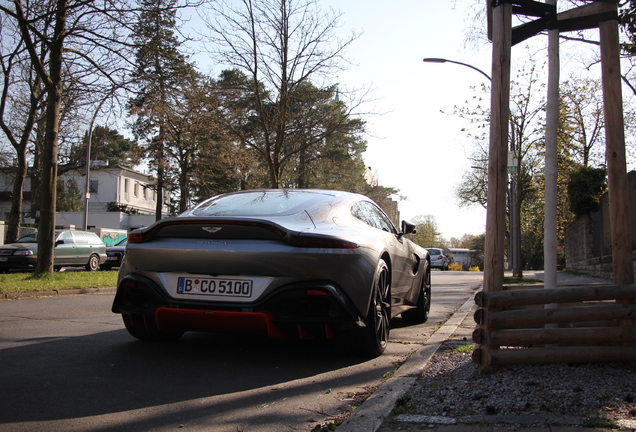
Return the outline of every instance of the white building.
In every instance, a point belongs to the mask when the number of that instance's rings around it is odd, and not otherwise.
[[[156,180],[151,176],[120,166],[110,166],[103,164],[95,164],[90,171],[90,195],[88,209],[88,227],[93,227],[130,230],[148,225],[155,221],[155,213],[157,197],[155,189]],[[15,175],[11,175],[12,169],[8,168],[0,171],[0,214],[3,220],[8,220],[11,206],[11,196]],[[56,212],[56,225],[74,225],[78,228],[84,228],[84,212]],[[31,212],[31,191],[30,178],[25,179],[22,223],[34,223],[35,219]],[[76,170],[59,175],[59,181],[65,181],[72,180],[80,191],[85,191],[86,185],[86,178],[82,170]],[[119,206],[127,212],[113,211],[108,211],[109,206]],[[169,202],[167,193],[164,197],[164,203]],[[167,208],[164,204],[163,215],[167,214]]]
[[[450,254],[455,262],[467,267],[471,267],[473,264],[473,258],[477,251],[468,249],[460,248],[449,248]]]

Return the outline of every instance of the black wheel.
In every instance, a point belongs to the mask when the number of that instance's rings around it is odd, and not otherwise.
[[[401,315],[404,321],[410,324],[420,324],[426,322],[429,315],[431,303],[431,275],[430,268],[427,266],[423,277],[419,294],[415,308],[404,312]]]
[[[390,328],[391,310],[390,285],[390,275],[386,264],[384,260],[380,260],[376,271],[369,310],[365,321],[366,327],[359,329],[350,341],[358,354],[375,357],[381,355],[386,349],[388,342]]]
[[[183,332],[168,332],[156,329],[149,329],[144,327],[142,323],[137,323],[130,315],[122,314],[123,321],[129,334],[138,339],[143,341],[160,342],[170,342],[178,340],[183,334]]]
[[[98,255],[92,254],[89,258],[88,262],[85,267],[87,271],[95,271],[99,270],[100,266],[100,262],[99,257]]]

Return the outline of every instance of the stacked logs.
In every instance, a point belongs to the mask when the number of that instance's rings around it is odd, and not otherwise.
[[[589,285],[548,289],[505,287],[505,291],[478,292],[474,301],[480,307],[475,314],[475,320],[478,326],[473,335],[473,339],[478,345],[473,353],[473,361],[483,367],[512,364],[583,363],[621,361],[636,361],[636,285]]]

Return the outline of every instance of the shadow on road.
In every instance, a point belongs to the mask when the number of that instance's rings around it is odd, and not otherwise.
[[[124,329],[85,336],[54,339],[48,337],[28,345],[3,350],[0,371],[0,423],[34,422],[94,416],[168,404],[219,395],[236,393],[292,381],[349,366],[366,360],[344,355],[333,343],[310,341],[279,341],[261,337],[187,333],[179,342],[167,344],[146,343],[132,339]]]

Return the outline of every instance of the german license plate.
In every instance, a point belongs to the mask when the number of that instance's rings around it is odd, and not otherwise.
[[[193,294],[219,296],[242,297],[250,297],[252,294],[252,280],[236,279],[214,278],[202,278],[178,277],[177,294]]]

